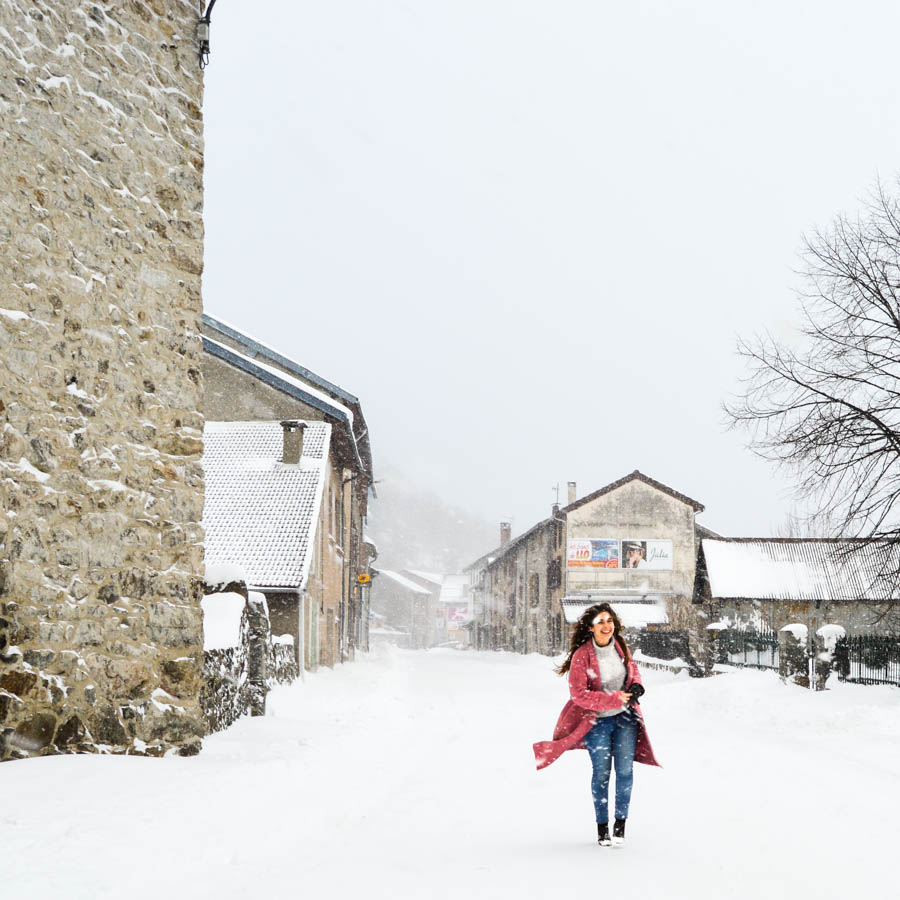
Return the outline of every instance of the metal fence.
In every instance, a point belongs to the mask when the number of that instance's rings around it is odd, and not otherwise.
[[[719,637],[719,657],[718,662],[737,666],[764,669],[779,669],[779,649],[778,634],[772,629],[764,625],[753,627],[733,627],[722,630]]]
[[[649,631],[644,628],[629,635],[633,648],[641,650],[645,655],[666,661],[680,658],[686,662],[691,662],[692,658],[689,646],[688,632],[682,631]]]
[[[833,665],[842,681],[866,684],[887,684],[900,686],[900,638],[877,635],[859,635],[839,639],[836,643],[833,658]]]

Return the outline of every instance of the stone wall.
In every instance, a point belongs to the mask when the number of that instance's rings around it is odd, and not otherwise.
[[[189,754],[197,751],[204,727],[198,699],[202,667],[201,598],[203,477],[200,462],[202,425],[199,327],[202,259],[202,79],[197,60],[196,27],[202,3],[165,0],[96,2],[0,0],[0,421],[0,758],[73,750]]]
[[[291,683],[299,674],[293,640],[288,636],[273,636],[269,612],[265,596],[261,593],[248,591],[245,582],[211,585],[207,580],[204,604],[206,609],[203,678],[200,700],[208,732],[222,731],[247,713],[258,716],[265,715],[267,693],[274,685]],[[227,644],[222,643],[223,623],[230,635]],[[227,621],[236,608],[237,616],[232,623]]]

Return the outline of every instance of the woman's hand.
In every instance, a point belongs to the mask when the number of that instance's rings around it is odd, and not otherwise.
[[[627,705],[631,699],[632,694],[624,691],[617,691],[618,694],[622,703],[623,707]]]

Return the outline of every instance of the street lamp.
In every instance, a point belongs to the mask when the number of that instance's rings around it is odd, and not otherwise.
[[[200,67],[204,68],[208,65],[210,50],[210,26],[211,22],[210,18],[212,10],[215,4],[216,0],[211,0],[203,17],[199,20],[197,28],[197,35],[199,46],[199,59]]]

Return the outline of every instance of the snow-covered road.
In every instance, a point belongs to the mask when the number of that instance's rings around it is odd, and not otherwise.
[[[569,753],[547,770],[535,773],[530,743],[549,737],[567,689],[546,657],[449,651],[408,652],[382,649],[356,662],[272,692],[266,718],[246,719],[206,741],[199,758],[158,760],[120,757],[49,757],[0,765],[0,896],[56,899],[235,897],[547,898],[571,890],[657,898],[832,898],[898,895],[895,853],[900,792],[900,688],[840,686],[819,695],[782,685],[773,674],[743,671],[703,681],[646,671],[645,715],[663,770],[637,766],[626,847],[613,850],[596,846],[586,753]]]

